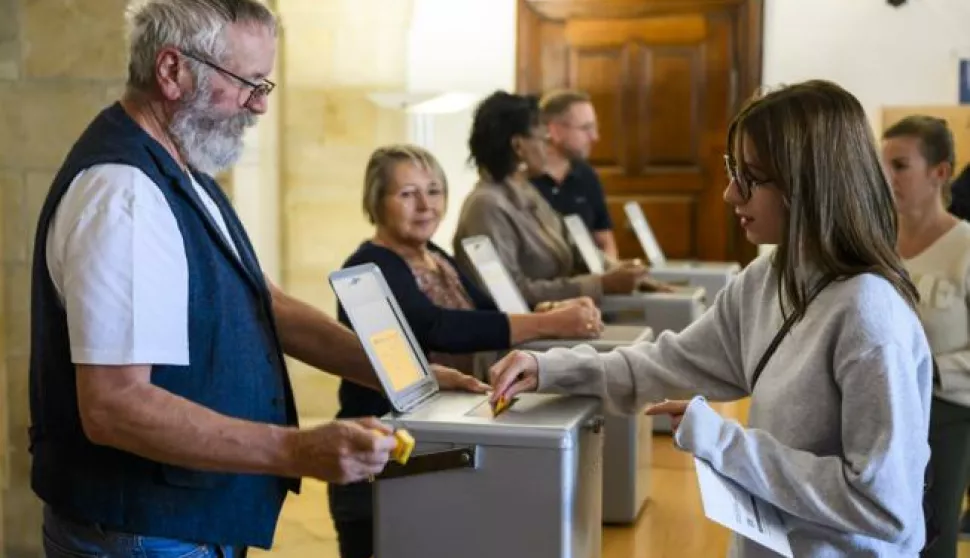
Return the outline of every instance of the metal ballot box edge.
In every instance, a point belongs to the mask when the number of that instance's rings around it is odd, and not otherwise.
[[[419,463],[422,455],[459,450],[474,458],[474,465],[376,480],[374,493],[375,555],[384,558],[452,558],[489,558],[502,555],[541,558],[599,558],[602,544],[602,470],[603,420],[598,399],[539,394],[522,394],[511,408],[494,419],[485,396],[443,391],[410,413],[384,416],[384,421],[398,428],[406,428],[418,442],[412,461]]]

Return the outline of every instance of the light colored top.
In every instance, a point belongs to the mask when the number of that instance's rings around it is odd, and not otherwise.
[[[455,234],[453,250],[456,260],[469,276],[477,277],[461,245],[462,238],[484,235],[490,238],[500,259],[510,274],[530,308],[542,302],[555,301],[581,296],[589,296],[598,303],[602,297],[602,285],[600,275],[577,275],[580,265],[566,235],[565,227],[560,216],[531,184],[514,186],[506,182],[498,183],[483,181],[476,185],[464,201]]]
[[[956,404],[970,407],[970,223],[961,221],[916,257],[903,261],[920,293],[918,312],[940,371],[941,387],[935,390],[936,396]]]
[[[52,280],[66,311],[72,358],[74,364],[113,365],[148,364],[188,365],[188,271],[184,242],[174,215],[159,187],[141,170],[128,165],[105,164],[91,167],[77,175],[61,201],[51,222],[46,248],[46,257]],[[193,186],[230,246],[235,250],[222,216],[214,202],[193,179]]]
[[[749,428],[722,418],[699,397],[692,401],[675,436],[676,443],[755,495],[778,507],[791,527],[790,539],[795,556],[817,557],[916,556],[924,541],[922,502],[924,474],[929,457],[928,434],[932,372],[930,349],[917,316],[886,280],[869,273],[830,285],[814,300],[769,361],[752,394],[751,377],[760,358],[782,323],[775,273],[768,254],[755,261],[717,296],[711,308],[697,321],[679,334],[664,332],[656,341],[599,353],[586,346],[539,354],[539,390],[601,396],[610,407],[628,413],[638,412],[649,402],[698,394],[712,400],[733,400],[752,395]],[[733,540],[732,556],[774,556],[772,552],[739,536]]]

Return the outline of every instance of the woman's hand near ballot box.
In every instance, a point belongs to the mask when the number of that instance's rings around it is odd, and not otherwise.
[[[601,278],[603,293],[608,295],[615,294],[629,294],[633,292],[645,276],[647,272],[646,267],[638,261],[626,261],[618,263],[603,274]]]
[[[523,351],[513,351],[494,365],[489,372],[493,391],[490,396],[490,402],[494,404],[500,400],[511,401],[513,397],[522,392],[535,392],[538,387],[538,363],[536,359],[531,353]]]
[[[648,270],[640,259],[615,262],[602,276],[603,294],[629,294],[635,291],[640,292],[658,292],[669,293],[675,291],[672,286],[650,277]]]
[[[431,364],[431,369],[434,374],[440,389],[451,391],[464,391],[472,393],[485,393],[489,390],[489,386],[474,377],[451,368],[435,364]]]
[[[523,351],[514,351],[498,362],[490,370],[490,382],[494,389],[489,399],[493,404],[502,399],[509,402],[518,394],[524,392],[532,392],[538,390],[538,362],[533,354]],[[646,408],[645,414],[653,416],[666,414],[671,416],[672,429],[675,433],[682,421],[691,401],[666,400]]]
[[[537,305],[533,317],[539,317],[543,321],[540,325],[541,337],[586,339],[597,338],[602,333],[604,326],[600,311],[591,298],[585,296],[553,302],[543,302]]]

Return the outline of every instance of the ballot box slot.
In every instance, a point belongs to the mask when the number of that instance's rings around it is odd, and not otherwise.
[[[477,446],[466,446],[444,450],[412,455],[406,464],[402,465],[394,462],[389,462],[382,473],[375,480],[384,480],[456,470],[477,469],[479,464],[479,451]]]

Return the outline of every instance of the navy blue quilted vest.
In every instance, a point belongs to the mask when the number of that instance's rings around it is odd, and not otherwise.
[[[196,173],[195,178],[219,207],[240,257],[236,257],[199,199],[189,180],[168,153],[130,118],[118,102],[98,115],[72,148],[51,187],[39,219],[33,256],[30,382],[32,474],[32,489],[56,511],[73,519],[101,524],[105,529],[205,543],[270,547],[282,504],[288,490],[299,490],[299,481],[268,476],[202,472],[164,464],[89,442],[81,428],[65,311],[51,281],[45,255],[48,229],[56,208],[77,173],[94,165],[109,163],[137,166],[159,186],[175,217],[184,242],[188,268],[189,366],[153,366],[151,383],[227,416],[279,425],[296,424],[295,407],[272,312],[271,299],[252,246],[228,200],[211,177]]]

